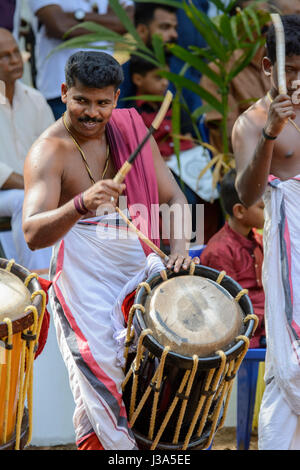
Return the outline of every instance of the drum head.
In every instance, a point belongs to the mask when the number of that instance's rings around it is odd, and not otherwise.
[[[156,286],[147,297],[145,304],[146,311],[144,315],[145,323],[153,332],[154,338],[163,346],[170,346],[171,351],[182,355],[189,356],[196,354],[200,357],[208,356],[220,349],[223,349],[230,344],[241,331],[243,314],[238,304],[227,290],[212,280],[197,276],[176,276]]]
[[[26,307],[31,304],[31,297],[29,291],[21,280],[15,275],[9,272],[4,269],[0,268],[0,300],[1,298],[0,307],[0,322],[2,322],[6,316],[12,320],[13,320],[23,315]]]

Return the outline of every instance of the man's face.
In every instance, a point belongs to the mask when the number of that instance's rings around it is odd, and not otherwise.
[[[23,73],[23,63],[21,55],[17,44],[15,40],[12,35],[8,32],[0,31],[0,80],[1,80],[8,84],[14,82],[18,79],[22,77]]]
[[[85,86],[76,80],[74,85],[68,89],[66,84],[62,84],[62,101],[67,105],[67,111],[72,127],[77,133],[83,137],[92,137],[102,133],[111,116],[113,110],[116,106],[120,90],[115,91],[115,86],[108,86],[104,88],[90,88]]]
[[[297,96],[298,101],[299,100],[300,80],[300,56],[294,55],[292,56],[286,56],[285,63],[285,72],[286,80],[287,94],[292,98],[294,104],[299,104],[295,102],[294,103],[293,98]],[[264,58],[264,64],[266,64],[265,73],[271,76],[271,85],[278,91],[278,78],[277,65],[276,61],[273,66],[268,58]]]
[[[138,25],[137,29],[142,39],[148,47],[152,42],[152,36],[155,34],[159,35],[162,39],[164,43],[172,43],[176,42],[178,37],[177,30],[177,18],[175,13],[168,12],[168,11],[161,8],[157,8],[154,13],[153,20],[147,25]]]

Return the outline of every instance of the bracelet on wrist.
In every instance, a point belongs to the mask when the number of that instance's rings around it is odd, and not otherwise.
[[[83,192],[81,192],[80,195],[80,199],[81,205],[84,211],[85,209],[86,213],[89,212],[89,209],[85,206],[83,196]]]
[[[266,133],[265,129],[263,127],[262,131],[263,137],[267,140],[274,140],[278,137],[276,136],[270,136],[270,135]]]
[[[84,204],[83,197],[83,193],[81,192],[73,198],[74,205],[76,210],[79,214],[84,215],[88,213],[89,211]]]

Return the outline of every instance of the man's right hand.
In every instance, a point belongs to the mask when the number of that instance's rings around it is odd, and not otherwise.
[[[269,110],[268,117],[266,125],[264,129],[267,135],[274,137],[278,136],[285,126],[289,118],[294,119],[296,116],[293,105],[290,95],[282,94],[276,97],[271,104]]]
[[[114,210],[118,201],[119,196],[125,189],[127,185],[116,183],[110,179],[107,179],[96,182],[93,186],[83,192],[83,198],[84,204],[87,209],[92,212],[96,211],[100,206],[104,206],[108,208],[112,207]]]

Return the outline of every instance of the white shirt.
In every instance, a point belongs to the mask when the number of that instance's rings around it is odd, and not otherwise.
[[[47,57],[53,49],[62,43],[60,39],[51,38],[46,35],[46,30],[44,24],[39,27],[35,26],[36,41],[35,52],[36,50],[37,86],[47,100],[59,97],[61,96],[61,85],[65,80],[65,75],[64,71],[67,60],[71,55],[79,49],[65,49],[58,52],[47,58]],[[78,9],[82,9],[86,12],[92,12],[92,5],[97,3],[99,14],[106,14],[108,7],[108,0],[99,0],[95,1],[81,0],[28,0],[33,13],[35,14],[39,9],[49,5],[58,5],[66,12],[73,12]],[[119,3],[125,6],[132,5],[132,0],[124,0]],[[96,42],[96,45],[100,48],[107,46],[107,42]],[[108,53],[113,53],[112,49],[102,49]]]
[[[0,89],[0,140],[1,144],[0,149],[0,188],[13,171],[23,175],[23,170],[25,158],[33,142],[39,137],[42,132],[54,122],[54,118],[51,109],[40,92],[24,84],[20,81],[16,81],[12,107],[2,92],[5,90]]]

